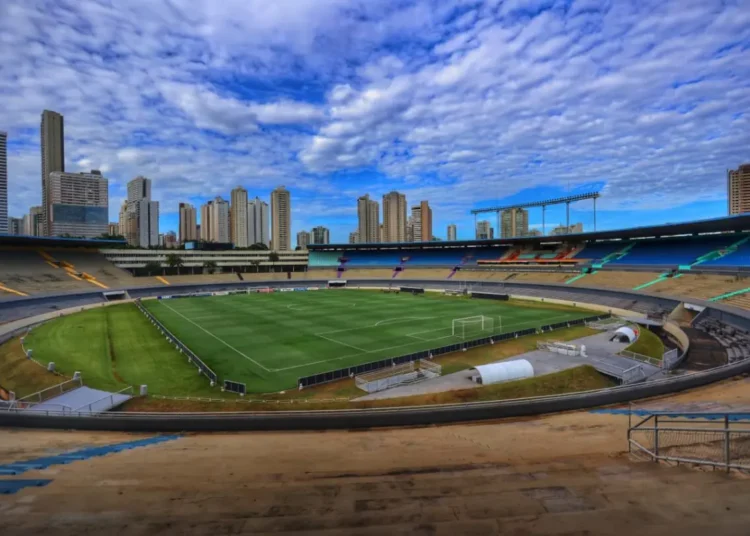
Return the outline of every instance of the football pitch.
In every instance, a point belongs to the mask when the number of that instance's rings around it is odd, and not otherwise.
[[[248,392],[272,392],[296,387],[298,378],[310,375],[492,335],[577,319],[592,315],[591,311],[519,301],[500,301],[452,297],[429,293],[421,295],[387,293],[364,290],[321,290],[317,291],[250,294],[143,301],[143,305],[169,330],[216,372],[221,380],[228,379],[246,384]],[[455,319],[485,316],[484,331],[480,322],[454,323]]]

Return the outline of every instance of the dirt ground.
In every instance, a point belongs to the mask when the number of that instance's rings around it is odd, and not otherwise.
[[[0,479],[52,479],[46,487],[27,488],[13,495],[0,495],[0,525],[3,535],[29,534],[80,535],[242,534],[389,535],[585,535],[614,534],[747,535],[750,524],[750,479],[742,474],[704,471],[632,461],[627,454],[627,416],[575,412],[532,419],[401,429],[317,432],[274,432],[235,434],[187,434],[177,440]],[[129,441],[141,435],[60,431],[0,430],[0,463],[65,451],[88,445]],[[750,407],[750,379],[740,379],[642,404],[651,407]]]

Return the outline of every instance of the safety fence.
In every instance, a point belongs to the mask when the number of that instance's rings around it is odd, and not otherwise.
[[[10,410],[27,408],[34,405],[43,403],[48,400],[79,388],[83,386],[81,375],[77,375],[73,378],[55,385],[25,396],[19,399],[11,400],[6,409]]]
[[[204,374],[210,381],[212,386],[216,385],[218,381],[218,375],[211,369],[191,350],[175,336],[152,314],[143,306],[140,299],[134,301],[138,308],[165,337],[176,346],[179,351],[187,356],[189,362],[196,366],[201,374]]]
[[[513,339],[523,336],[539,333],[547,333],[565,327],[584,324],[593,321],[600,320],[610,317],[609,313],[570,321],[546,325],[539,328],[529,328],[506,333],[498,334],[469,341],[464,341],[449,345],[376,361],[299,378],[298,385],[300,389],[311,386],[330,382],[368,372],[403,364],[422,359],[430,359],[437,356]]]
[[[662,360],[657,359],[649,356],[627,350],[621,350],[619,353],[621,356],[640,361],[651,365],[657,367],[662,368]]]
[[[673,412],[655,412],[645,416],[634,425],[630,425],[628,431],[629,451],[636,457],[649,459],[657,462],[661,461],[711,466],[728,470],[733,469],[750,470],[750,413],[695,413]]]

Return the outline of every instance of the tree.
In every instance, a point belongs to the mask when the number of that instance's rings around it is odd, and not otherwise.
[[[269,256],[269,260],[272,264],[274,268],[273,272],[274,270],[275,272],[275,265],[279,260],[279,256],[278,252],[274,251],[270,251]]]
[[[217,267],[217,263],[212,260],[208,260],[210,261],[205,261],[203,264],[204,271],[208,273],[209,274],[214,274],[216,271]]]
[[[251,245],[248,249],[251,250],[263,250],[265,251],[269,249],[267,245],[263,243],[256,243]]]
[[[182,267],[184,263],[182,257],[173,253],[166,256],[166,261],[167,265],[171,268],[177,268],[178,276],[180,271],[180,267]]]
[[[154,272],[159,272],[162,268],[160,263],[156,261],[148,261],[145,265],[144,269],[150,277]]]

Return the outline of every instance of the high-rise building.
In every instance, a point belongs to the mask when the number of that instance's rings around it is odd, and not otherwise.
[[[110,222],[108,225],[108,229],[107,234],[110,236],[117,236],[119,233],[119,225],[118,223]]]
[[[34,206],[30,208],[24,233],[28,236],[42,236],[43,230],[43,211],[42,206]]]
[[[128,233],[125,237],[131,245],[147,248],[146,247],[159,245],[159,203],[151,200],[152,181],[145,177],[139,176],[128,182],[127,187],[128,219],[135,219],[135,227],[130,221],[127,226]]]
[[[178,247],[178,239],[177,234],[173,231],[169,231],[163,235],[164,239],[164,247],[172,249]]]
[[[393,191],[383,196],[383,220],[384,232],[381,242],[406,242],[406,237],[407,211],[406,195]]]
[[[242,248],[246,248],[250,245],[249,241],[248,202],[248,191],[239,185],[231,191],[231,241],[235,247]]]
[[[49,177],[51,172],[65,172],[64,147],[64,119],[62,115],[54,111],[44,110],[41,116],[40,138],[41,142],[41,157],[43,224],[43,236],[53,236],[50,224],[50,211],[52,203],[49,198]]]
[[[48,191],[47,195],[48,207],[47,220],[50,236],[58,236],[67,235],[75,237],[94,238],[108,232],[108,181],[98,170],[93,170],[89,173],[68,173],[57,171],[51,172],[47,183]]]
[[[385,232],[384,225],[380,223],[378,230],[378,241],[381,243],[385,242]]]
[[[8,233],[6,234],[18,236],[23,234],[23,221],[21,218],[9,217],[8,220]]]
[[[515,209],[506,209],[501,212],[501,238],[508,238],[527,236],[529,227],[528,226],[528,211],[521,208],[517,208]]]
[[[412,216],[409,216],[406,227],[406,242],[414,242],[414,220]]]
[[[457,226],[454,224],[449,224],[447,228],[447,240],[449,241],[453,241],[457,240]]]
[[[201,240],[210,242],[223,243],[230,243],[230,203],[220,197],[214,199],[209,201],[201,207]]]
[[[728,214],[731,215],[741,214],[750,212],[750,164],[739,165],[737,170],[727,170],[727,187],[728,209]]]
[[[312,229],[311,234],[311,244],[330,244],[330,234],[329,229],[323,226],[317,226]]]
[[[250,245],[261,243],[267,246],[270,246],[269,221],[269,205],[257,197],[253,200],[248,202],[248,241]]]
[[[290,192],[283,186],[279,186],[271,192],[271,214],[272,246],[275,251],[291,251],[291,205]]]
[[[301,231],[297,233],[297,247],[302,248],[300,249],[306,250],[309,243],[311,243],[311,233],[305,231]]]
[[[577,223],[569,226],[570,227],[561,224],[551,230],[551,235],[561,235],[583,233],[583,223]],[[528,233],[529,235],[532,233]]]
[[[380,241],[379,231],[380,227],[379,218],[379,203],[370,199],[369,194],[358,198],[358,239],[360,243],[376,243]]]
[[[359,243],[359,233],[358,231],[354,231],[349,233],[349,244],[355,244]]]
[[[428,242],[432,240],[432,211],[429,205],[428,201],[421,201],[420,204],[412,207],[411,215],[413,224],[413,242]]]
[[[477,221],[476,228],[476,239],[481,240],[491,239],[494,238],[494,230],[491,225],[489,221],[485,220]]]
[[[0,130],[0,234],[4,234],[9,233],[8,216],[8,184],[7,161],[7,133]]]
[[[197,215],[195,207],[188,203],[179,203],[179,243],[183,244],[187,242],[199,240],[199,237],[197,231]]]

